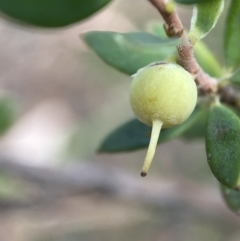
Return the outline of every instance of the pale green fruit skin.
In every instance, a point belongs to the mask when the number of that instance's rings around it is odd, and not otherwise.
[[[191,74],[178,65],[167,63],[157,63],[148,66],[138,71],[138,73],[133,78],[130,89],[130,101],[132,109],[138,119],[144,123],[151,126],[154,119],[160,120],[163,124],[163,128],[167,128],[181,123],[187,119],[195,108],[197,100],[197,87]]]

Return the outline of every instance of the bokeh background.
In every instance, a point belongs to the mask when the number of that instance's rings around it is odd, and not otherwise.
[[[108,133],[119,125],[133,117],[128,100],[128,92],[131,80],[127,75],[122,74],[103,63],[81,40],[81,34],[88,31],[101,30],[123,32],[147,30],[152,22],[161,20],[159,14],[147,1],[131,0],[115,0],[112,4],[85,21],[60,29],[44,29],[18,25],[3,18],[0,19],[0,80],[1,94],[11,96],[15,104],[17,115],[15,122],[0,139],[0,240],[7,241],[102,241],[145,241],[183,241],[187,240],[236,241],[240,240],[240,225],[239,218],[228,210],[222,199],[217,182],[211,173],[206,161],[203,140],[188,142],[180,140],[175,140],[158,147],[149,175],[143,179],[139,174],[146,150],[142,150],[130,153],[110,154],[97,154],[96,151],[102,140]],[[222,40],[225,12],[216,27],[205,40],[217,58],[222,64]],[[192,7],[180,6],[179,12],[185,26],[189,28]]]

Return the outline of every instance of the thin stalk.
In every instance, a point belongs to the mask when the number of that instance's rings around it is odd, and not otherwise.
[[[152,128],[151,137],[147,153],[146,157],[144,161],[141,173],[141,176],[144,177],[147,175],[149,169],[153,159],[155,152],[158,140],[163,123],[161,121],[157,120],[153,120]]]

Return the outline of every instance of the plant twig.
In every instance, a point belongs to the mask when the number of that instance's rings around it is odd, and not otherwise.
[[[217,93],[217,80],[204,72],[198,64],[194,56],[193,51],[193,45],[189,40],[185,32],[181,21],[177,13],[174,8],[170,7],[168,0],[148,0],[159,12],[163,18],[165,22],[164,27],[166,34],[170,37],[176,37],[181,38],[181,44],[179,44],[177,48],[178,54],[178,63],[195,77],[195,81],[198,87],[201,94],[213,93]]]
[[[233,107],[238,111],[240,112],[240,90],[238,86],[228,85],[227,85],[220,88],[219,87],[218,94],[219,92],[221,102],[227,103],[229,105]]]

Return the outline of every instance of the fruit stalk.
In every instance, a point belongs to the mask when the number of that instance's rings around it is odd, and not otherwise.
[[[158,140],[163,123],[159,120],[153,120],[152,127],[150,143],[148,149],[146,157],[144,161],[141,173],[141,176],[144,177],[147,175],[149,169],[153,159],[155,152]]]

